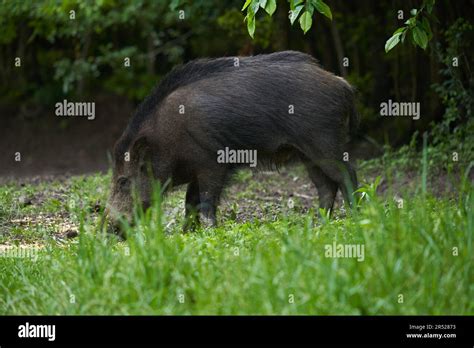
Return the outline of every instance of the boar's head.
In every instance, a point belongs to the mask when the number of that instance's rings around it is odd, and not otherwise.
[[[121,138],[115,146],[114,153],[114,164],[110,195],[106,207],[106,215],[108,222],[112,225],[114,232],[118,232],[120,225],[120,220],[123,219],[131,223],[133,214],[134,202],[139,201],[143,209],[147,209],[150,205],[152,193],[153,167],[151,162],[152,148],[145,135],[140,135],[131,140],[126,136]]]

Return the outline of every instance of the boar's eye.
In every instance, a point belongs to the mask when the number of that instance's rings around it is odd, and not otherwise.
[[[130,180],[126,177],[122,176],[117,179],[117,186],[121,189],[125,190],[129,188],[130,184]]]

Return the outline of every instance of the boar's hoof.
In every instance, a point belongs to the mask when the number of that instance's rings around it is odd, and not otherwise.
[[[199,220],[196,218],[188,218],[184,224],[183,227],[183,233],[194,232],[199,225]]]
[[[200,217],[200,221],[203,228],[207,228],[216,227],[217,225],[216,219],[211,217],[208,217],[203,215]]]

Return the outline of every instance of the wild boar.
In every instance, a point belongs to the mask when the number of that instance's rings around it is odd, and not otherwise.
[[[359,120],[354,104],[354,90],[347,81],[321,68],[313,57],[300,52],[285,51],[248,57],[231,57],[195,60],[174,69],[165,77],[139,107],[115,146],[112,185],[107,208],[108,215],[115,224],[121,216],[130,220],[133,206],[132,190],[137,193],[145,210],[150,206],[152,178],[169,187],[187,184],[185,202],[186,230],[200,222],[216,226],[216,210],[223,187],[236,169],[250,164],[228,159],[222,153],[230,151],[255,154],[256,168],[280,166],[295,160],[303,163],[318,192],[320,208],[332,210],[337,190],[341,189],[345,202],[352,202],[352,192],[358,186],[356,173],[345,152],[347,143],[357,128]]]

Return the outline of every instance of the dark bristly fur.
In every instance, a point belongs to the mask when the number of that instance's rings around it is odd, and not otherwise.
[[[235,70],[235,57],[226,57],[214,59],[205,58],[194,60],[181,66],[176,67],[161,80],[160,82],[138,107],[134,115],[131,119],[121,140],[116,146],[117,152],[119,158],[127,150],[133,138],[138,132],[142,123],[148,118],[152,116],[154,111],[165,97],[178,88],[183,87],[197,81],[228,71]],[[278,62],[299,63],[304,62],[317,65],[317,60],[309,55],[300,52],[288,51],[284,51],[268,55],[259,55],[251,57],[239,57],[239,61],[240,67],[244,67],[256,61],[269,62]]]
[[[196,60],[172,70],[160,83],[138,108],[121,138],[116,144],[113,188],[109,206],[120,213],[129,214],[131,209],[128,190],[122,190],[116,181],[132,180],[139,189],[145,204],[149,198],[149,180],[139,171],[146,159],[151,162],[154,175],[161,183],[171,179],[174,185],[189,184],[187,196],[187,215],[191,215],[192,211],[198,211],[215,223],[215,209],[223,186],[230,172],[240,167],[234,164],[217,164],[217,151],[225,148],[257,150],[259,167],[284,164],[295,159],[300,160],[306,165],[309,174],[319,191],[320,206],[331,210],[337,189],[341,189],[347,202],[352,200],[351,191],[357,187],[356,174],[349,162],[342,162],[344,147],[358,126],[358,117],[354,105],[354,90],[346,81],[322,69],[313,57],[299,52],[285,51],[266,55]],[[133,160],[128,163],[123,162],[123,154],[129,150]],[[185,114],[177,113],[180,107],[185,107]],[[294,108],[294,114],[288,112],[291,104]],[[119,198],[127,203],[118,203]]]

